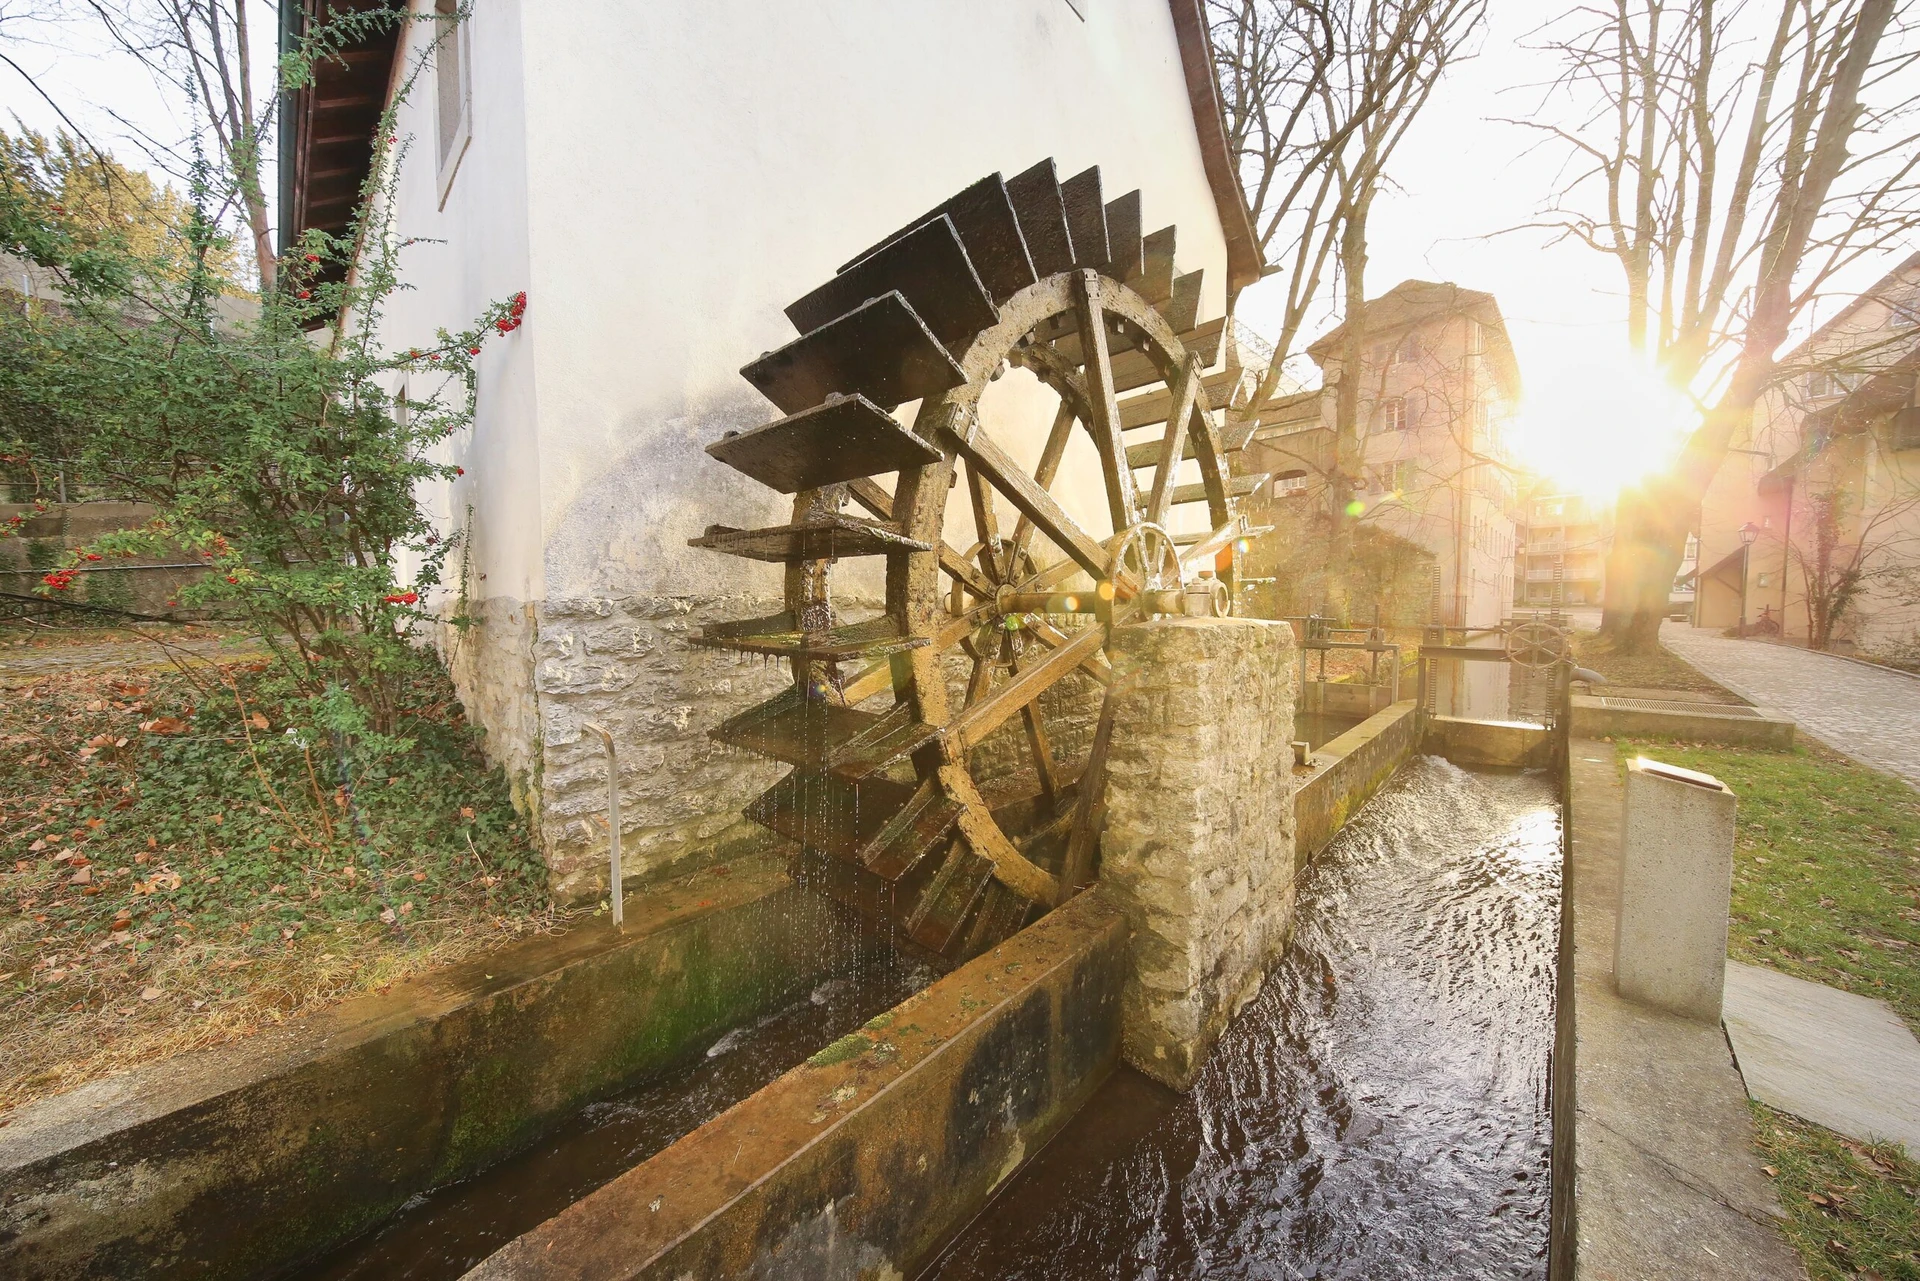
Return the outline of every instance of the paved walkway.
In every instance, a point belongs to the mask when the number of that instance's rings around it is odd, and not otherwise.
[[[28,686],[48,677],[87,672],[131,672],[164,670],[174,666],[174,656],[189,662],[195,659],[233,663],[267,657],[267,651],[257,642],[245,637],[168,637],[165,646],[147,640],[135,639],[61,645],[39,645],[0,649],[0,690]]]
[[[1714,631],[1667,621],[1659,637],[1667,648],[1725,687],[1755,703],[1782,711],[1819,741],[1862,762],[1894,774],[1920,788],[1920,679],[1785,645],[1723,637]]]
[[[1899,1141],[1912,1153],[1920,1153],[1920,1043],[1888,1004],[1765,969],[1729,960],[1725,988],[1725,1028],[1749,1094],[1757,1100],[1861,1141]]]

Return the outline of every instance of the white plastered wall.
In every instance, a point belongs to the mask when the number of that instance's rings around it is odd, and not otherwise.
[[[479,419],[449,511],[474,507],[474,591],[487,626],[479,644],[514,652],[513,626],[529,626],[530,690],[541,724],[527,783],[557,888],[570,895],[591,890],[606,844],[599,799],[604,769],[582,721],[607,723],[621,745],[629,864],[645,875],[730,846],[740,805],[779,773],[713,748],[704,731],[780,684],[778,674],[687,645],[700,623],[778,610],[779,568],[686,547],[708,524],[783,524],[789,501],[708,458],[703,445],[778,415],[736,371],[795,335],[781,308],[831,276],[839,264],[979,177],[1055,158],[1062,178],[1098,163],[1108,198],[1140,187],[1147,230],[1177,223],[1179,269],[1206,271],[1201,318],[1223,311],[1226,252],[1192,120],[1171,15],[1164,0],[1100,0],[1083,20],[1062,0],[989,0],[908,6],[877,0],[669,5],[610,0],[482,0],[473,18],[473,139],[441,213],[426,162],[409,179],[402,230],[449,240],[408,250],[409,279],[421,288],[390,317],[396,335],[461,323],[487,300],[528,289],[527,325],[483,355]],[[989,394],[1015,455],[1035,454],[1055,400],[1018,372]],[[505,705],[497,686],[512,675],[505,660],[462,681],[469,704]],[[877,592],[877,564],[836,576],[836,591]],[[405,117],[430,157],[432,94]],[[1105,512],[1087,484],[1067,484],[1069,510]],[[497,738],[526,733],[477,711]]]

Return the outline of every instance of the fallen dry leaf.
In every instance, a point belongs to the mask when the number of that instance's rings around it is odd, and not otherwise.
[[[82,867],[70,877],[68,883],[72,885],[89,885],[92,876],[90,868]]]
[[[140,994],[140,999],[144,1001],[149,1001],[154,1000],[163,995],[162,990],[157,987],[150,986],[143,989]]]
[[[248,717],[248,723],[254,728],[263,731],[270,729],[270,724],[267,718],[263,715],[257,712]]]
[[[161,717],[139,723],[139,727],[142,731],[160,735],[178,735],[188,732],[189,727],[187,723],[175,717]]]
[[[49,848],[49,843],[43,838],[35,840],[29,847],[29,852],[37,853]]]

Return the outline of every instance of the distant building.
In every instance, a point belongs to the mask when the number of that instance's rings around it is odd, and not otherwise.
[[[1920,369],[1920,252],[1907,258],[1780,360],[1782,379],[1762,398],[1745,430],[1739,431],[1701,505],[1695,622],[1702,627],[1729,628],[1741,620],[1778,624],[1786,637],[1805,640],[1819,632],[1824,606],[1842,588],[1853,596],[1828,639],[1835,645],[1882,653],[1920,650],[1920,618],[1914,574],[1920,571],[1920,403],[1916,402],[1916,369]]]
[[[1547,490],[1535,493],[1519,504],[1515,566],[1514,607],[1523,610],[1541,610],[1556,606],[1591,606],[1603,604],[1606,560],[1613,536],[1613,514],[1609,505],[1596,503],[1585,496]]]
[[[1258,410],[1245,471],[1273,474],[1265,505],[1281,531],[1299,531],[1307,526],[1296,513],[1328,513],[1348,503],[1356,521],[1410,542],[1430,554],[1430,578],[1420,619],[1458,627],[1492,627],[1508,616],[1514,601],[1515,486],[1506,433],[1521,391],[1518,367],[1494,296],[1448,283],[1408,280],[1366,305],[1360,379],[1358,442],[1346,466],[1351,492],[1335,495],[1337,402],[1346,326],[1335,328],[1306,349],[1323,373],[1320,389],[1275,396]]]

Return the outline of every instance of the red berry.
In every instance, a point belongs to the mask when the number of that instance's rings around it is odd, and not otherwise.
[[[314,254],[307,254],[305,257],[305,261],[309,263],[316,263],[320,261],[319,256]]]
[[[456,467],[456,476],[464,476],[464,468],[460,467]]]
[[[233,575],[228,575],[225,580],[230,584],[237,584],[239,581],[238,577]]]
[[[440,355],[437,353],[430,355],[429,359],[434,362],[438,362],[440,359]]]
[[[481,348],[477,346],[468,348],[468,355],[476,355],[480,354]]]
[[[97,553],[88,553],[85,557],[86,561],[96,562],[102,560],[102,556]]]

